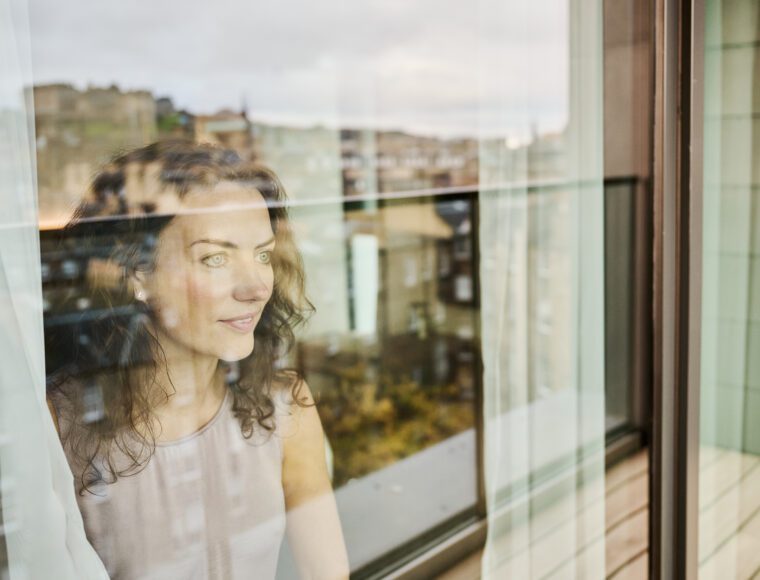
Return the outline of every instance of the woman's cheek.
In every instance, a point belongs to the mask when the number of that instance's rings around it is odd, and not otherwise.
[[[204,313],[210,313],[217,308],[221,300],[225,297],[227,284],[224,276],[210,276],[202,274],[191,274],[187,276],[184,290],[189,304],[190,308],[203,308]]]
[[[167,306],[169,307],[162,308],[160,314],[163,326],[168,329],[173,330],[180,326],[181,318],[180,314],[174,306]]]
[[[213,301],[212,290],[191,272],[176,271],[174,276],[167,279],[162,292],[164,298],[161,302],[159,314],[165,328],[179,332],[191,332],[196,323],[205,318],[204,314],[208,315],[207,309]]]

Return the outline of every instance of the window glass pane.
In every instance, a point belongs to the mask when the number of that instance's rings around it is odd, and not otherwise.
[[[263,11],[233,1],[222,7],[162,6],[157,14],[124,7],[94,12],[84,2],[63,10],[39,0],[32,4],[35,112],[47,369],[50,393],[75,478],[88,534],[109,570],[224,566],[229,560],[203,551],[187,559],[175,548],[152,552],[138,534],[146,520],[117,513],[125,498],[162,472],[186,482],[152,526],[171,536],[166,519],[180,521],[179,546],[195,542],[216,511],[244,510],[256,502],[275,505],[289,484],[283,471],[283,489],[245,490],[253,469],[231,451],[199,464],[176,455],[210,454],[220,424],[239,425],[238,434],[224,433],[226,447],[239,445],[246,411],[253,420],[253,441],[264,432],[268,402],[256,400],[265,355],[270,357],[270,374],[289,367],[304,375],[315,398],[325,438],[323,454],[352,570],[364,569],[441,525],[455,526],[473,516],[478,499],[475,431],[480,375],[477,203],[478,156],[476,75],[467,61],[477,53],[475,18],[465,6],[365,7],[286,5]],[[224,474],[241,460],[224,492],[239,499],[223,501],[203,486],[215,469]],[[270,174],[248,173],[252,164],[269,167],[287,192],[289,217],[276,214],[281,200]],[[274,233],[276,245],[269,274],[251,251]],[[278,510],[250,517],[277,538],[284,533]],[[243,192],[246,186],[258,188],[269,205],[270,226]],[[230,553],[252,533],[229,513]],[[141,559],[108,547],[116,538],[131,539]],[[59,59],[60,18],[69,22],[67,58]],[[199,362],[209,357],[230,361],[209,378]],[[303,541],[289,537],[296,567],[305,559]],[[298,295],[299,261],[313,313]],[[287,353],[271,336],[286,338],[288,324],[295,335]],[[253,355],[237,333],[249,334],[254,326]],[[89,491],[112,498],[95,506]],[[284,470],[289,467],[287,437],[283,435]],[[281,575],[290,567],[286,553],[279,561]],[[282,32],[291,10],[300,16]],[[240,559],[262,557],[244,550]],[[309,323],[294,325],[301,314]]]
[[[699,557],[701,578],[747,578],[758,576],[760,561],[756,548],[760,531],[759,502],[756,489],[760,489],[760,432],[757,427],[760,416],[760,320],[759,316],[760,264],[758,260],[760,217],[757,168],[758,130],[757,117],[760,89],[757,73],[758,51],[758,7],[756,2],[714,0],[706,3],[704,151],[704,222],[702,336],[699,509]]]
[[[32,272],[43,321],[47,397],[71,472],[86,535],[111,576],[246,577],[254,567],[263,577],[381,575],[421,550],[489,517],[483,575],[527,578],[605,570],[604,443],[609,429],[629,421],[627,344],[605,374],[605,348],[630,332],[622,314],[608,329],[604,320],[630,311],[630,295],[605,305],[605,264],[611,264],[606,291],[616,296],[630,274],[631,188],[610,186],[604,201],[601,3],[594,0],[547,0],[528,6],[484,0],[477,6],[431,2],[352,5],[288,1],[266,8],[233,0],[194,6],[172,1],[145,8],[32,0],[30,18],[34,77],[22,86],[34,113],[40,259]]]

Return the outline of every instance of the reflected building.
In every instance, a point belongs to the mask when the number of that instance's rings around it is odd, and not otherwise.
[[[235,149],[245,160],[254,158],[252,125],[244,111],[236,112],[226,109],[212,115],[198,115],[194,116],[193,136],[195,141],[199,143],[210,143],[224,148]]]
[[[340,131],[324,127],[290,127],[253,122],[251,128],[253,143],[253,158],[274,170],[284,185],[291,202],[292,226],[303,257],[310,296],[316,307],[316,312],[300,335],[303,339],[328,335],[334,336],[349,332],[350,328],[349,312],[348,253],[341,200],[343,192],[340,164]]]
[[[342,129],[341,134],[341,147],[344,194],[350,196],[366,194],[421,190],[437,188],[476,186],[478,182],[478,141],[474,139],[448,139],[420,136],[398,131],[376,131],[364,129]]]
[[[114,85],[107,87],[90,87],[80,90],[69,84],[36,85],[32,90],[35,112],[40,220],[43,226],[65,223],[71,211],[82,198],[95,171],[112,157],[115,152],[139,146],[154,141],[158,136],[156,120],[156,103],[151,93],[143,90],[123,91]]]

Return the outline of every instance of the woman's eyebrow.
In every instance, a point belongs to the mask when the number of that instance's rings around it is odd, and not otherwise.
[[[261,243],[256,246],[255,245],[255,249],[259,249],[270,245],[274,243],[275,241],[275,237],[273,236],[268,240]]]
[[[223,240],[207,239],[200,239],[192,242],[189,247],[191,247],[197,244],[208,244],[217,245],[225,248],[232,249],[238,249],[237,245],[231,242]]]
[[[191,247],[197,244],[208,244],[217,245],[225,248],[232,249],[238,249],[238,245],[228,241],[223,240],[211,239],[200,239],[192,242],[189,247]],[[274,236],[269,239],[255,246],[255,249],[259,249],[271,245],[276,241]]]

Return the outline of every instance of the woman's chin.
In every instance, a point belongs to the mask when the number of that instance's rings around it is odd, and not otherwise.
[[[233,345],[221,352],[219,358],[226,362],[235,362],[247,358],[253,352],[254,344],[253,336],[251,335],[249,344]]]

